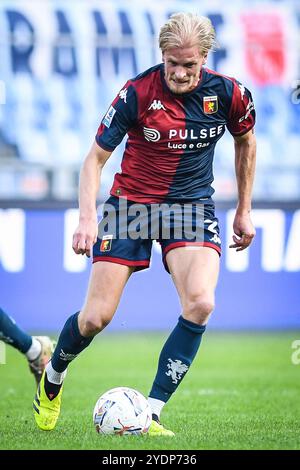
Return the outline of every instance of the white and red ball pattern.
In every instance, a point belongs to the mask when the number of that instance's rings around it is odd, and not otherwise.
[[[149,404],[145,397],[139,392],[131,388],[125,387],[117,387],[106,392],[98,399],[94,408],[93,416],[93,420],[96,430],[99,434],[112,435],[139,435],[147,433],[151,423],[152,417],[151,409]]]

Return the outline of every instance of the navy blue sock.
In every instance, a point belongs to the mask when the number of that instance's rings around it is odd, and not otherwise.
[[[2,340],[6,343],[9,344],[20,351],[20,352],[25,353],[28,351],[32,344],[32,337],[20,329],[12,318],[10,318],[0,307],[0,340]]]
[[[177,324],[164,345],[159,358],[158,368],[156,376],[149,395],[151,397],[167,402],[171,396],[175,391],[185,375],[195,357],[201,342],[201,339],[206,327],[194,323],[187,320],[180,316]]]
[[[68,318],[61,332],[54,352],[51,361],[52,366],[54,370],[58,372],[62,372],[67,369],[68,366],[71,361],[90,344],[94,337],[84,337],[80,334],[78,324],[78,319],[79,311],[77,313]]]

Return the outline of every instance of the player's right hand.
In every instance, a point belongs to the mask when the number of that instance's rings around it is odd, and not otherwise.
[[[80,220],[79,224],[73,235],[73,240],[72,247],[75,253],[83,255],[85,254],[90,258],[93,247],[97,240],[98,230],[98,226],[96,217],[91,219],[84,219]]]

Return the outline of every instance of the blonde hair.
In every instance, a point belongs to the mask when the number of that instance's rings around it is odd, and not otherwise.
[[[166,23],[161,28],[159,36],[159,46],[162,51],[163,52],[170,48],[198,46],[201,54],[206,55],[211,49],[215,48],[217,44],[216,41],[214,28],[209,18],[191,13],[180,12],[172,15]]]

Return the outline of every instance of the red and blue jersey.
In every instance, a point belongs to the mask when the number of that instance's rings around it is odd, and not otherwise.
[[[180,95],[172,93],[164,80],[164,65],[160,64],[149,69],[126,83],[112,103],[101,123],[96,136],[96,143],[105,150],[112,151],[119,145],[126,134],[128,135],[121,166],[121,173],[116,173],[110,195],[121,197],[126,197],[132,201],[148,203],[197,201],[210,197],[214,191],[211,185],[213,181],[213,160],[216,143],[222,136],[227,128],[233,136],[240,136],[248,132],[255,125],[255,111],[251,94],[239,81],[202,67],[199,84],[191,92]]]

